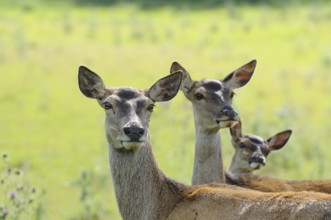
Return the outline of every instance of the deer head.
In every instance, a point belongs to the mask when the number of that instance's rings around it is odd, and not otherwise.
[[[115,149],[122,150],[134,150],[138,148],[143,147],[148,140],[148,132],[149,120],[155,104],[155,102],[161,102],[170,100],[178,93],[182,78],[182,71],[177,71],[173,74],[163,78],[158,81],[148,89],[144,90],[140,90],[129,87],[109,88],[105,85],[100,77],[95,73],[84,66],[80,66],[78,78],[79,82],[79,87],[82,93],[87,97],[96,99],[101,107],[106,111],[106,134],[109,142]]]
[[[235,151],[230,168],[230,172],[233,174],[245,173],[249,173],[257,169],[266,164],[266,159],[270,152],[281,149],[287,142],[292,134],[292,130],[287,130],[280,132],[269,138],[265,140],[259,136],[250,134],[242,135],[242,128],[241,121],[230,128],[230,133],[232,137],[232,143]]]
[[[185,95],[192,103],[194,111],[194,115],[196,122],[207,130],[218,130],[218,129],[232,126],[239,118],[237,113],[231,106],[234,94],[233,90],[242,87],[248,83],[252,76],[257,62],[254,60],[237,69],[221,80],[205,79],[198,81],[192,80],[188,71],[177,62],[173,62],[171,67],[170,72],[174,72],[179,70],[183,71],[183,81],[181,87],[181,89]]]

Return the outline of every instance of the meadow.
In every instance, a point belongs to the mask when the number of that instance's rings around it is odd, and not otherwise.
[[[77,79],[78,65],[84,65],[98,73],[108,86],[127,86],[147,88],[160,78],[168,74],[171,63],[176,60],[186,68],[194,79],[211,78],[221,79],[233,70],[253,59],[257,59],[257,67],[251,81],[244,87],[237,90],[233,105],[243,118],[244,133],[254,133],[267,138],[282,130],[293,129],[293,135],[284,149],[270,156],[266,167],[257,173],[270,176],[289,179],[330,179],[331,153],[329,148],[331,104],[330,98],[331,90],[331,8],[330,4],[292,5],[287,7],[249,6],[231,6],[192,10],[188,7],[163,7],[143,10],[133,5],[123,5],[111,7],[76,7],[66,4],[54,6],[44,5],[30,7],[0,5],[0,151],[4,165],[0,164],[2,180],[8,180],[8,167],[22,171],[19,175],[29,187],[36,189],[37,197],[30,209],[21,215],[21,219],[120,219],[113,191],[108,163],[108,153],[104,129],[104,113],[95,100],[88,99],[79,92]],[[192,174],[194,146],[194,127],[191,106],[180,92],[171,102],[158,104],[153,114],[150,127],[154,152],[162,170],[170,177],[189,184]],[[229,165],[233,151],[229,137],[229,129],[223,129],[222,137],[225,166]],[[0,208],[9,205],[8,191],[1,182]]]

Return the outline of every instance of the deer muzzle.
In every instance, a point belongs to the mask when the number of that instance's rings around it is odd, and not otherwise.
[[[135,122],[130,122],[132,123],[129,123],[123,127],[123,130],[124,134],[130,139],[127,141],[122,141],[122,144],[124,148],[129,149],[134,149],[138,148],[142,146],[144,142],[144,138],[145,130],[140,124]]]
[[[221,128],[224,128],[231,127],[240,120],[238,113],[231,107],[230,106],[226,106],[220,111],[219,115],[220,116],[215,119],[216,123],[218,123]]]
[[[259,169],[261,166],[265,166],[265,157],[261,155],[256,155],[252,157],[249,162],[251,168],[255,169]]]

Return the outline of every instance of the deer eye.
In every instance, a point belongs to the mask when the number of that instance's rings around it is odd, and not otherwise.
[[[231,92],[231,96],[230,94],[231,100],[235,95],[235,93],[233,92]]]
[[[108,102],[104,102],[106,103],[103,103],[105,109],[108,110],[113,108],[112,104]]]
[[[243,149],[244,148],[247,146],[243,143],[240,143],[239,146],[239,148]]]
[[[198,93],[194,94],[194,96],[196,100],[200,100],[204,98],[204,97],[201,93]]]
[[[153,112],[155,106],[156,105],[152,104],[148,106],[147,109],[148,111]]]

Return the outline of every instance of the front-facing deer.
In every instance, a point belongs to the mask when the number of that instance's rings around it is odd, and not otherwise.
[[[248,134],[242,134],[242,122],[240,122],[230,128],[230,132],[232,139],[232,143],[235,150],[229,170],[229,173],[227,181],[232,184],[251,189],[268,192],[295,191],[313,191],[331,194],[331,180],[302,180],[292,181],[273,178],[253,174],[253,171],[256,170],[265,165],[266,159],[270,152],[281,149],[287,142],[291,135],[291,130],[287,130],[280,132],[273,136],[265,140],[258,135]]]
[[[149,122],[155,102],[167,101],[173,98],[178,91],[182,77],[182,73],[178,72],[159,80],[147,90],[140,90],[128,87],[108,88],[98,75],[85,67],[79,67],[79,88],[85,96],[96,99],[106,113],[106,135],[109,147],[109,160],[117,202],[122,218],[126,220],[136,220],[141,219],[152,220],[156,219],[160,220],[169,219],[173,220],[192,219],[221,219],[225,220],[242,219],[319,219],[326,219],[331,217],[331,196],[319,193],[304,192],[296,193],[292,192],[282,193],[264,193],[227,185],[213,185],[187,186],[170,179],[159,169],[152,152],[149,131]]]
[[[225,183],[224,170],[222,156],[221,140],[220,129],[231,127],[239,118],[237,113],[232,107],[232,99],[234,94],[233,90],[242,87],[248,83],[251,78],[256,66],[256,61],[253,60],[229,74],[223,80],[207,79],[196,81],[192,80],[188,71],[177,62],[173,62],[170,71],[172,72],[179,70],[183,71],[184,76],[181,88],[186,98],[192,103],[195,127],[195,154],[192,181],[193,185],[208,183]]]

